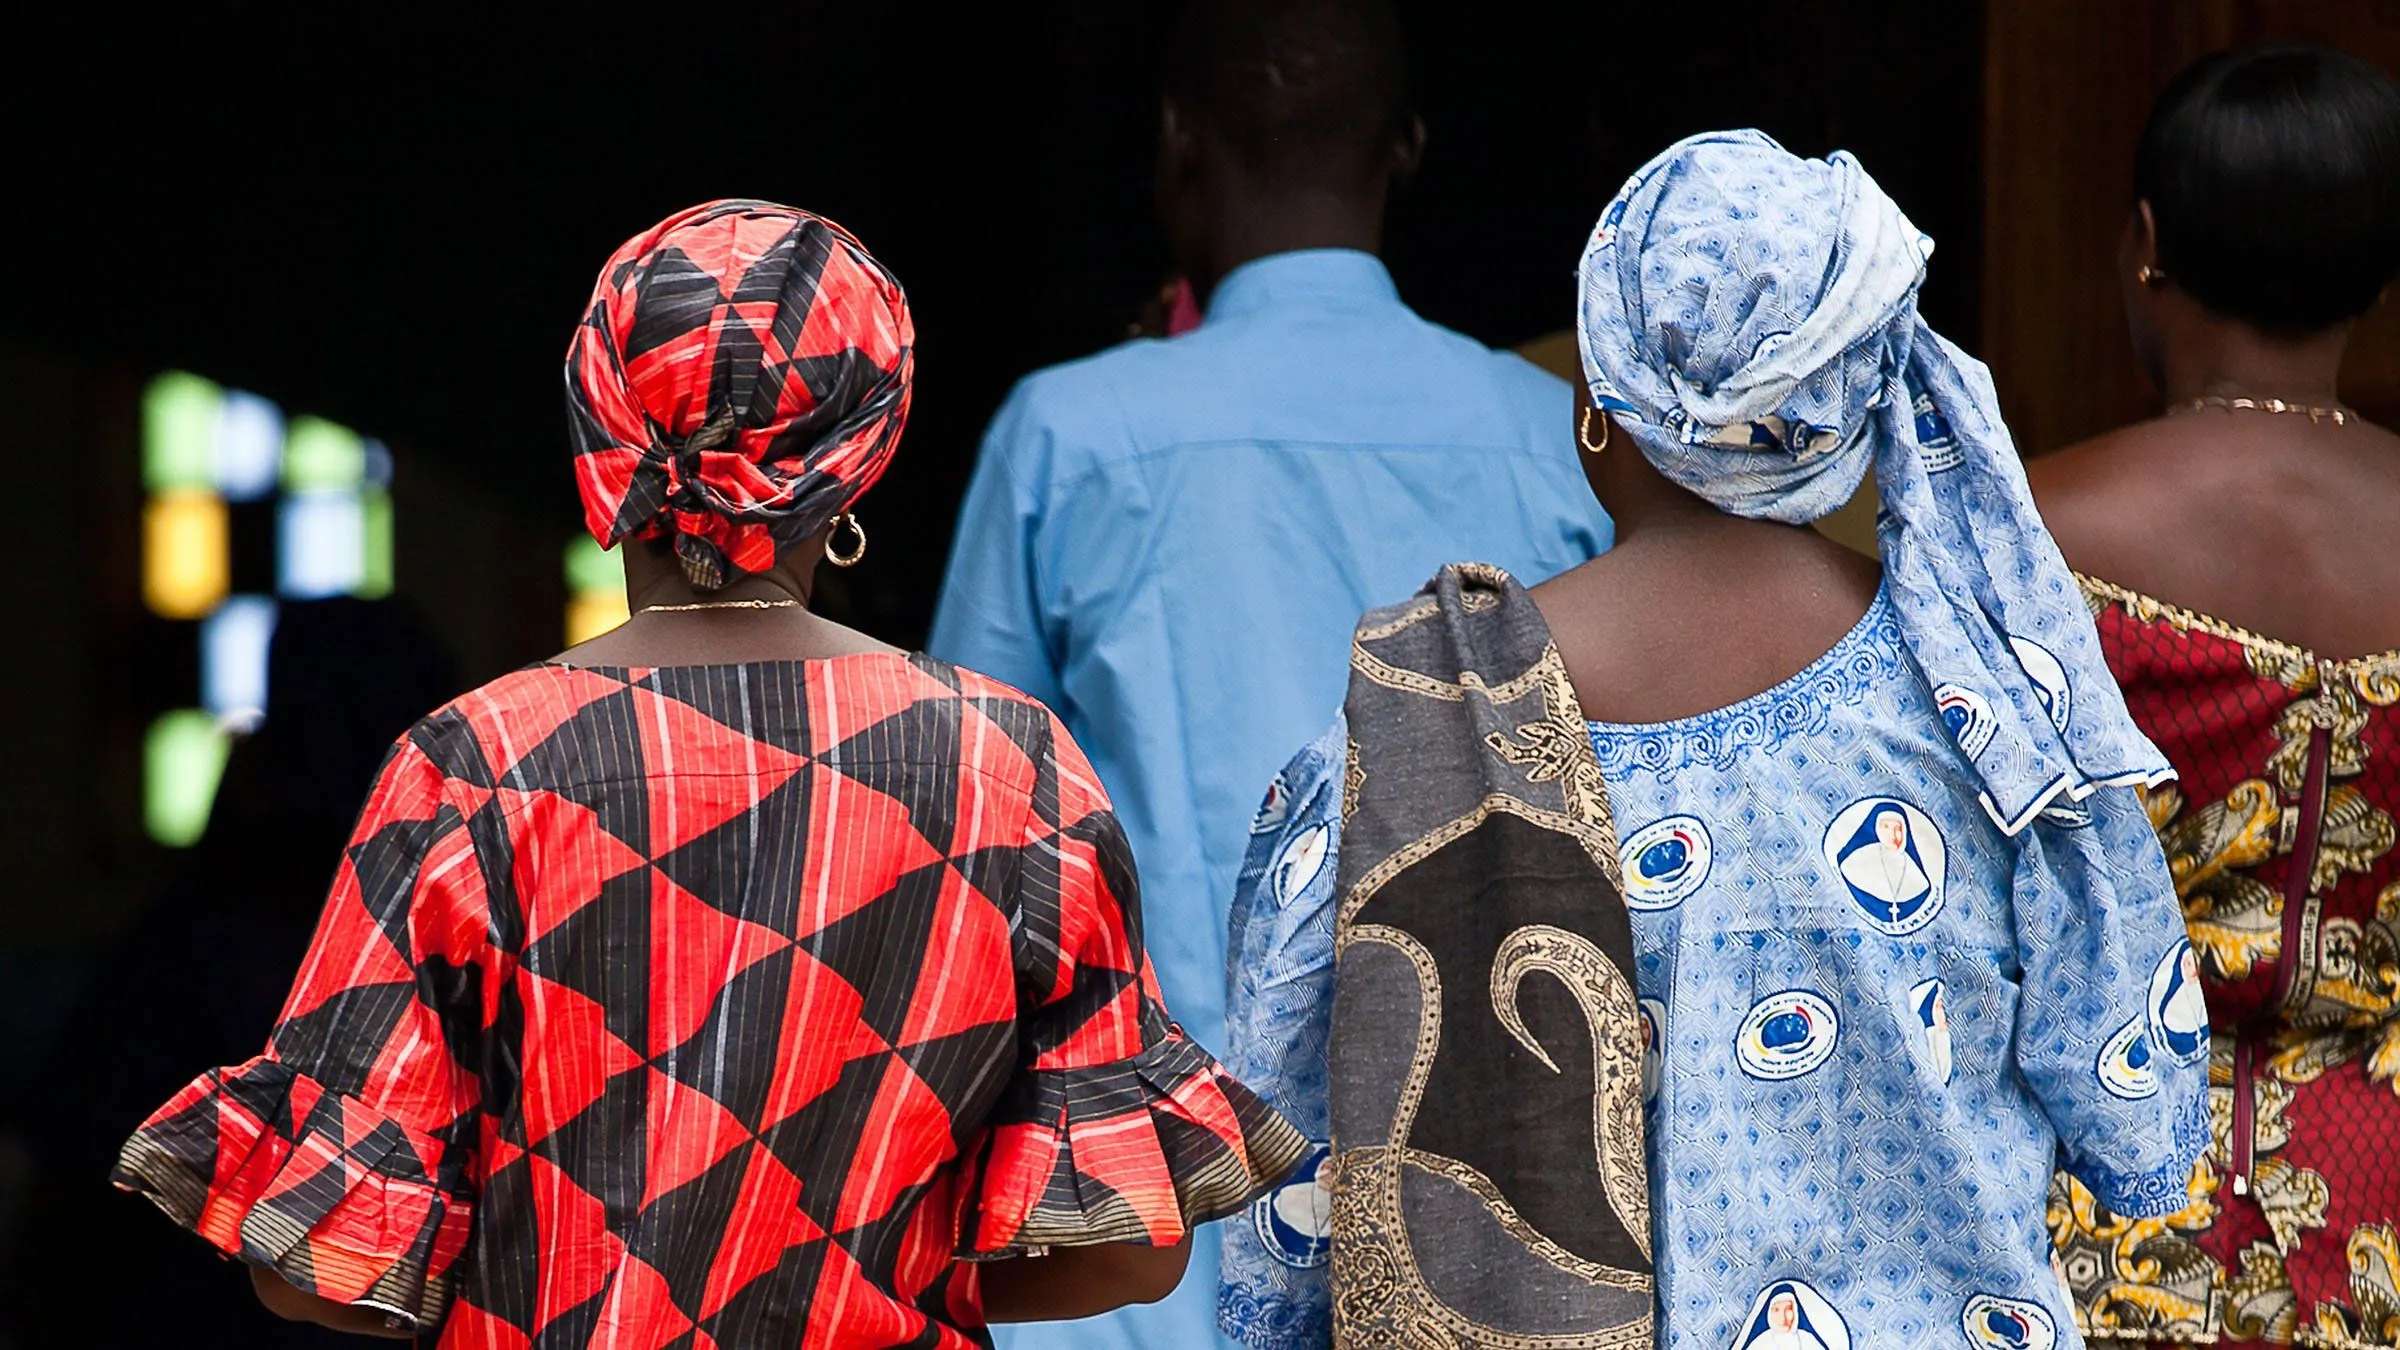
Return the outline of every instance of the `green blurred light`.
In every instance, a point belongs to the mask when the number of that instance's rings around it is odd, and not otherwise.
[[[230,746],[229,738],[210,714],[195,708],[165,712],[149,727],[144,744],[145,774],[144,815],[146,828],[153,839],[166,846],[180,848],[195,844],[205,829]]]
[[[283,484],[286,491],[342,490],[359,488],[366,476],[367,456],[364,439],[350,429],[317,417],[303,416],[290,420],[284,445]]]
[[[362,598],[381,598],[390,594],[394,585],[394,530],[392,504],[388,493],[372,486],[361,491],[362,541],[362,557],[360,581],[353,593]]]
[[[625,581],[619,561],[587,535],[577,537],[567,546],[564,557],[565,581],[570,594],[597,592],[621,593]]]
[[[167,372],[153,379],[143,395],[143,477],[146,490],[154,493],[182,488],[214,488],[214,447],[223,390],[206,379],[184,372]]]

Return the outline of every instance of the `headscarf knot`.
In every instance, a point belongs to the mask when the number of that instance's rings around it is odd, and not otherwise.
[[[2070,572],[2038,517],[1986,369],[1923,323],[1916,302],[1933,247],[1851,155],[1804,161],[1756,130],[1700,134],[1673,145],[1634,175],[1607,207],[1581,260],[1579,337],[1591,396],[1667,478],[1731,514],[1801,525],[1845,505],[1872,468],[1883,503],[1877,537],[1897,620],[1948,724],[1982,780],[1985,808],[2012,835],[2049,809],[2069,820],[2073,803],[2101,785],[2161,781],[2172,773],[2128,716]]]
[[[781,551],[818,532],[871,486],[886,468],[906,420],[913,377],[913,321],[898,281],[845,230],[811,213],[763,202],[727,199],[681,212],[624,244],[606,265],[568,353],[565,387],[587,527],[604,546],[669,530],[688,581],[714,590],[735,574],[765,571]]]

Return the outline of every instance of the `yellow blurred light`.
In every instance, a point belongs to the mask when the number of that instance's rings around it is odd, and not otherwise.
[[[230,586],[229,516],[223,499],[212,491],[186,489],[157,494],[146,504],[144,518],[144,591],[147,604],[156,614],[173,619],[205,618],[224,600]]]
[[[625,622],[629,616],[627,603],[621,591],[614,592],[602,591],[577,593],[569,597],[566,614],[566,639],[569,646],[577,645],[606,633]]]

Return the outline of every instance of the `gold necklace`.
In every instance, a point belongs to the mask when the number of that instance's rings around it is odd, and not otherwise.
[[[2357,414],[2339,406],[2323,406],[2295,403],[2276,398],[2264,399],[2210,395],[2195,398],[2173,406],[2169,413],[2197,412],[2212,408],[2228,411],[2255,411],[2273,414],[2305,414],[2313,424],[2328,418],[2337,426],[2344,426]]]
[[[761,610],[801,606],[803,602],[797,599],[787,598],[774,600],[760,599],[743,599],[679,604],[645,605],[636,613],[665,612],[685,612],[724,609],[740,609]]]

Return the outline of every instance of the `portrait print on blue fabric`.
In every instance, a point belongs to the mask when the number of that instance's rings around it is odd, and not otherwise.
[[[1946,844],[1928,816],[1914,805],[1891,797],[1873,797],[1852,803],[1835,816],[1823,839],[1826,859],[1863,913],[1881,931],[1896,936],[1914,932],[1932,922],[1943,906]]]
[[[1732,1350],[1851,1350],[1852,1341],[1845,1320],[1815,1288],[1803,1280],[1781,1280],[1766,1286],[1756,1301]]]
[[[1643,1056],[1641,1070],[1641,1089],[1645,1106],[1655,1105],[1661,1079],[1667,1011],[1663,1001],[1653,998],[1642,998],[1639,1002],[1643,1039]]]
[[[1967,1301],[1962,1320],[1969,1345],[1990,1350],[2051,1350],[2057,1343],[2056,1325],[2049,1313],[2035,1303],[1978,1293]]]
[[[2022,668],[2033,685],[2037,699],[2056,728],[2063,734],[2067,729],[2072,713],[2072,699],[2070,686],[2063,664],[2047,648],[2027,638],[2010,635],[2009,642]]]
[[[2155,1048],[2179,1064],[2192,1064],[2209,1053],[2210,1032],[2196,957],[2188,942],[2179,940],[2158,966],[2151,980],[2148,1004],[2149,1034]]]
[[[1312,1150],[1285,1182],[1252,1203],[1250,1219],[1265,1252],[1277,1262],[1297,1269],[1324,1266],[1331,1252],[1332,1174],[1328,1145],[1312,1140]]]
[[[2154,1063],[2146,1018],[2137,1017],[2118,1029],[2104,1042],[2096,1063],[2096,1072],[2103,1089],[2112,1095],[2128,1100],[2144,1100],[2160,1091],[2160,1080]]]
[[[1705,880],[1712,864],[1712,843],[1704,822],[1691,815],[1672,815],[1653,822],[1632,833],[1619,851],[1624,861],[1624,901],[1633,910],[1659,910],[1671,908],[1696,891]]]
[[[1988,703],[1981,695],[1954,683],[1943,683],[1934,690],[1938,710],[1943,722],[1963,752],[1971,759],[1988,746],[1997,728],[1997,721]]]
[[[1316,879],[1329,861],[1329,828],[1322,824],[1309,826],[1284,844],[1270,864],[1275,894],[1279,904],[1288,905]]]
[[[1737,1032],[1736,1056],[1742,1070],[1755,1077],[1772,1081],[1791,1079],[1813,1071],[1829,1060],[1838,1039],[1839,1022],[1829,1002],[1815,992],[1795,989],[1768,996],[1753,1006]]]
[[[1950,1082],[1953,1071],[1952,1043],[1944,984],[1937,978],[1918,983],[1909,990],[1909,1006],[1919,1030],[1918,1045],[1922,1062],[1931,1081],[1945,1086]]]

